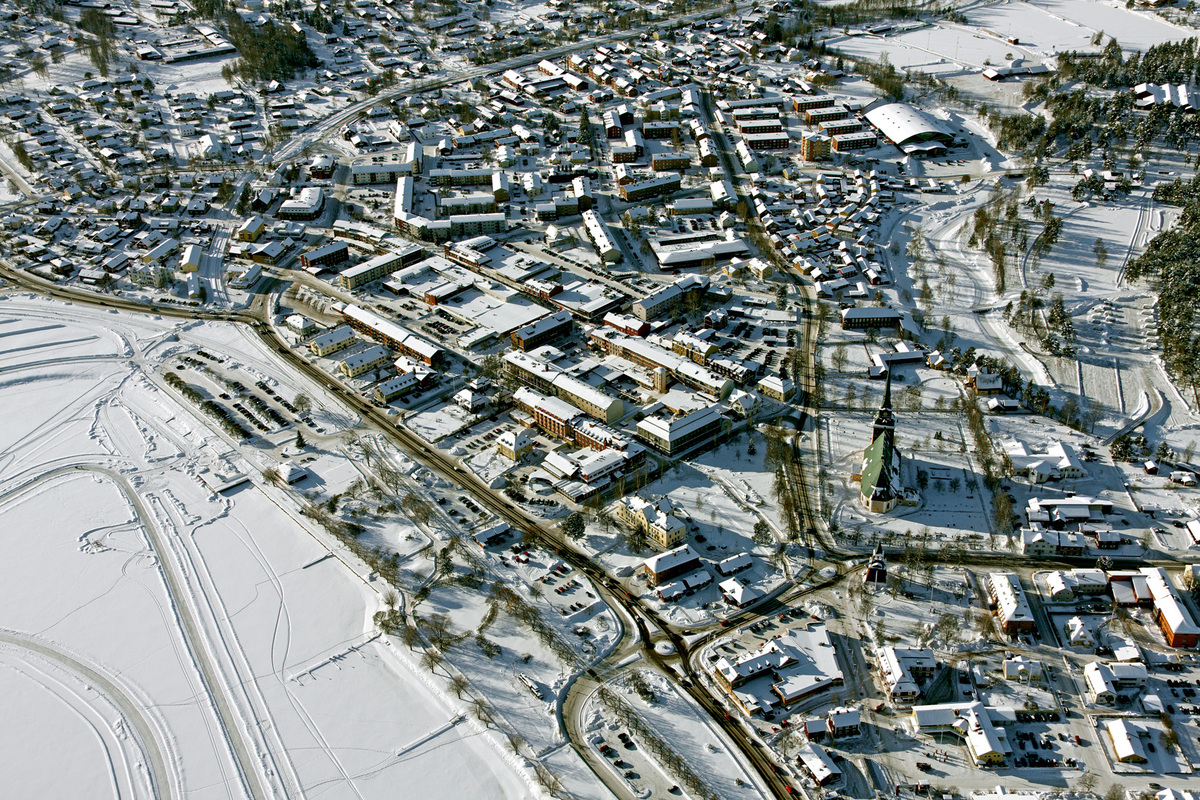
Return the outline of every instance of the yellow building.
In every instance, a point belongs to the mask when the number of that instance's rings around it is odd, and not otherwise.
[[[256,215],[246,220],[237,230],[236,237],[239,241],[248,242],[256,242],[266,228],[266,221],[261,217]]]

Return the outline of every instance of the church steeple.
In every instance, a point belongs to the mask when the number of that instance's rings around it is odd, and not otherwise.
[[[874,422],[872,441],[876,440],[881,434],[885,434],[891,444],[894,436],[895,422],[892,411],[891,390],[891,374],[890,369],[887,374],[883,400]]]

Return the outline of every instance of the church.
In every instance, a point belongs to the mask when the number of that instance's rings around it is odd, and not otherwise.
[[[891,375],[889,371],[882,403],[874,421],[871,444],[865,449],[860,475],[860,503],[872,513],[885,513],[892,510],[900,500],[903,492],[901,481],[901,454],[895,446],[895,421],[892,410],[891,391]]]

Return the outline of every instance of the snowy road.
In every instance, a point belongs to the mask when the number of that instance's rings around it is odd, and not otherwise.
[[[125,721],[132,725],[139,745],[146,757],[153,796],[165,800],[174,798],[173,784],[154,728],[144,715],[138,701],[127,694],[125,690],[114,683],[116,679],[102,674],[91,666],[54,647],[28,636],[8,631],[0,631],[0,643],[38,655],[55,663],[87,681],[92,689],[102,692],[121,712]]]

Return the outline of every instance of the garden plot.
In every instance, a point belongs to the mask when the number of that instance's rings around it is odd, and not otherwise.
[[[768,470],[765,465],[767,446],[762,436],[755,431],[738,436],[694,458],[690,464],[709,477],[710,481],[741,509],[769,523],[779,538],[786,538],[786,528],[780,515],[780,510],[773,493],[774,470]],[[694,499],[688,513],[696,524],[702,523],[703,509],[696,513]],[[713,522],[710,512],[709,524]]]
[[[843,598],[841,590],[834,591],[834,605],[854,608],[857,621],[862,627],[864,641],[910,647],[929,647],[947,653],[976,649],[983,640],[976,617],[972,612],[973,591],[963,589],[968,580],[964,570],[941,567],[935,569],[932,576],[897,565],[888,568],[903,579],[896,587],[896,591],[879,591],[849,600]]]

